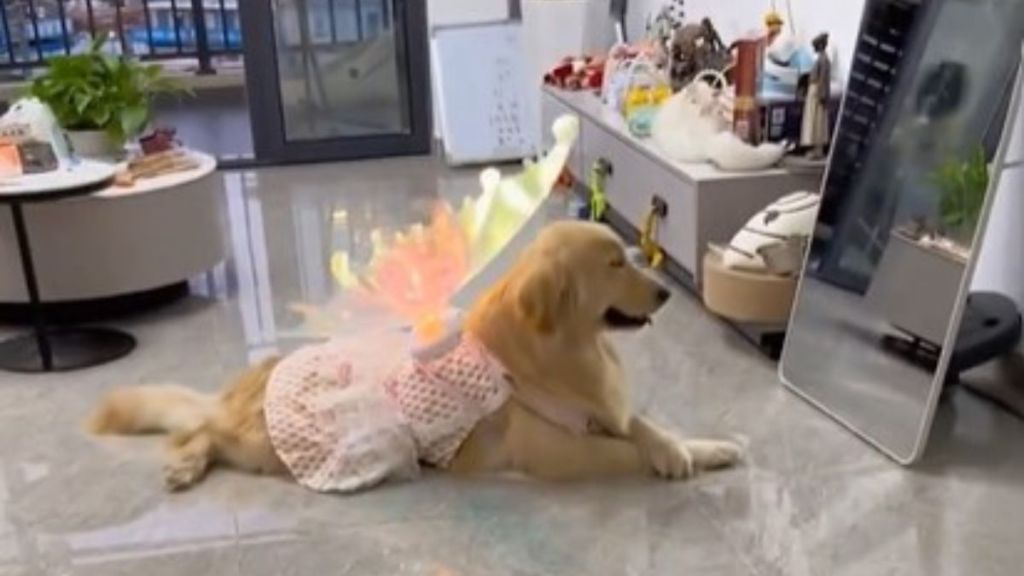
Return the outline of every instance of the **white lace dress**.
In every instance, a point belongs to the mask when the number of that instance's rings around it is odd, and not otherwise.
[[[419,474],[419,461],[442,468],[448,466],[477,423],[498,409],[512,393],[501,366],[485,347],[466,334],[456,334],[449,342],[425,355],[394,362],[395,350],[384,347],[373,352],[356,351],[344,342],[332,341],[304,348],[286,357],[272,373],[266,394],[264,407],[270,438],[277,453],[299,483],[318,492],[349,492],[372,486],[389,479],[409,479]]]

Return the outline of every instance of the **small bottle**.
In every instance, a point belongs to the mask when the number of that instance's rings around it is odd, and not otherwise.
[[[735,72],[736,93],[734,106],[733,131],[741,139],[749,144],[759,144],[761,140],[761,126],[759,108],[757,100],[764,55],[764,43],[757,39],[749,39],[736,42],[737,54]]]

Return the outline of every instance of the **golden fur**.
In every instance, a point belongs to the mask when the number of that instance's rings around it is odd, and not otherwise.
[[[623,244],[610,230],[595,224],[562,221],[546,228],[506,275],[469,311],[465,327],[495,355],[511,374],[516,392],[502,408],[478,424],[455,458],[451,469],[464,474],[513,471],[550,479],[576,479],[653,473],[669,479],[684,479],[696,470],[729,466],[738,460],[741,451],[735,443],[703,440],[682,441],[632,411],[621,363],[606,336],[610,309],[625,318],[642,319],[656,312],[668,297],[668,291],[654,279],[628,262]],[[245,372],[218,397],[206,396],[184,388],[168,386],[114,390],[102,403],[88,425],[97,434],[171,433],[165,478],[170,489],[186,489],[199,482],[211,465],[219,464],[255,473],[279,474],[286,471],[272,447],[264,424],[263,392],[277,360],[269,360]],[[525,398],[540,399],[566,409],[584,412],[601,430],[601,434],[576,434],[540,415]]]

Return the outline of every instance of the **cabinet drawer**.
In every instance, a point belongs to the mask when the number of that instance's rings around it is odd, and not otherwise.
[[[655,196],[665,201],[668,207],[668,215],[659,225],[659,242],[672,258],[693,274],[697,269],[696,230],[696,200],[694,187],[688,181],[666,169],[659,163],[626,144],[616,137],[593,123],[585,122],[585,137],[582,141],[584,175],[589,175],[589,170],[597,160],[604,160],[611,165],[611,173],[607,179],[607,191],[609,204],[637,229],[642,229]]]

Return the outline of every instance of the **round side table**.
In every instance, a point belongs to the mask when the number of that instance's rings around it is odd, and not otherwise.
[[[125,356],[135,348],[136,342],[132,335],[112,329],[87,327],[53,328],[48,326],[40,296],[30,241],[23,210],[24,204],[49,202],[92,194],[107,187],[112,180],[113,171],[97,166],[94,177],[85,185],[68,184],[66,179],[57,178],[60,187],[49,188],[36,186],[29,190],[22,187],[0,185],[0,203],[10,207],[25,284],[28,295],[33,329],[31,333],[0,341],[0,370],[24,373],[35,373],[78,370],[107,363]]]

